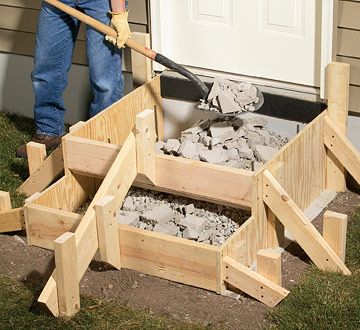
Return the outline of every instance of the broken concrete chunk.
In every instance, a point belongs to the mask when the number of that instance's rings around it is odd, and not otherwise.
[[[208,147],[211,145],[212,138],[209,136],[204,136],[200,138],[199,141],[201,143],[205,146]]]
[[[251,96],[246,92],[238,92],[236,95],[235,102],[243,109],[245,109],[245,106],[250,104],[254,102],[254,98]]]
[[[238,103],[234,101],[234,94],[223,92],[218,97],[218,99],[220,107],[220,111],[225,114],[229,113],[240,112],[242,110]]]
[[[189,140],[185,140],[181,145],[179,149],[178,153],[185,158],[191,159],[198,158],[197,155],[197,147],[196,143],[192,142]]]
[[[258,161],[265,163],[274,157],[278,150],[272,147],[268,146],[260,145],[256,145],[254,148],[254,153]]]
[[[235,160],[239,159],[239,154],[238,149],[234,148],[231,149],[227,151],[227,156],[229,160]]]
[[[190,227],[191,228],[186,228],[183,232],[183,238],[191,240],[197,240],[199,236],[199,233],[192,228]]]
[[[158,223],[161,224],[165,224],[169,222],[174,219],[175,215],[174,211],[167,205],[162,204],[162,205],[154,207],[152,209],[145,212],[141,215],[141,220],[145,222],[146,223],[154,225]]]
[[[185,134],[198,134],[209,128],[210,124],[211,121],[208,119],[201,119],[193,125],[193,126],[186,130],[181,133],[182,135]]]
[[[247,139],[248,137],[247,143],[250,148],[252,148],[257,145],[264,145],[265,140],[264,137],[259,134],[255,131],[249,131],[247,134]]]
[[[228,159],[224,149],[220,148],[216,148],[216,149],[200,152],[199,156],[201,160],[205,161],[206,162],[216,164],[220,164],[226,162]]]
[[[200,137],[198,134],[183,134],[181,137],[181,142],[183,143],[187,141],[191,142],[196,143],[199,141]]]
[[[173,153],[177,154],[181,144],[180,143],[177,139],[169,139],[163,147],[163,150],[167,153]]]
[[[247,146],[246,146],[238,149],[238,153],[240,158],[244,158],[246,159],[253,160],[254,158],[254,153],[252,149],[251,149]]]
[[[187,215],[186,217],[179,222],[179,226],[185,229],[188,228],[190,228],[196,231],[198,235],[205,229],[207,223],[207,219],[193,215]]]
[[[185,206],[184,205],[183,212],[185,215],[193,214],[195,212],[195,208],[194,204],[190,204]]]
[[[125,211],[135,211],[135,206],[132,199],[128,197],[127,197],[124,202],[122,208]]]
[[[123,224],[132,226],[136,226],[138,223],[140,219],[140,216],[138,212],[130,211],[119,211],[117,215],[117,221],[119,224]]]
[[[175,224],[170,222],[171,223],[165,224],[156,224],[153,229],[154,232],[156,232],[168,235],[175,236],[178,234],[179,230],[179,229]]]
[[[219,122],[210,126],[210,132],[212,137],[215,138],[220,138],[229,134],[234,133],[234,129],[229,122]]]

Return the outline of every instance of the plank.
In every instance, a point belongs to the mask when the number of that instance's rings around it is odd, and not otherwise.
[[[29,196],[37,192],[40,192],[50,185],[52,181],[60,175],[63,170],[63,162],[62,147],[61,145],[53,151],[33,174],[18,188],[18,191],[23,193]]]
[[[150,81],[152,77],[152,61],[148,58],[140,54],[133,50],[131,51],[133,81],[133,83],[135,88],[140,86]],[[131,38],[139,44],[147,48],[151,48],[150,38],[149,34],[137,32],[132,32]]]
[[[327,84],[328,92],[328,109],[327,111],[329,116],[337,125],[342,132],[347,132],[347,126],[349,103],[349,90],[350,68],[349,64],[332,62],[327,66],[328,75]],[[331,153],[327,152],[326,161],[326,189],[345,192],[346,188],[346,183],[345,170],[338,162]]]
[[[147,178],[155,185],[156,179],[155,146],[156,140],[155,121],[155,117],[154,110],[148,109],[136,115],[136,139],[137,161],[137,169],[138,173],[143,175]]]
[[[59,316],[73,317],[80,309],[80,298],[79,287],[77,277],[77,261],[76,256],[75,233],[65,233],[54,241],[55,261],[56,270],[57,290],[59,305]]]
[[[78,172],[82,174],[101,177],[105,177],[118,154],[121,146],[113,144],[92,140],[70,136],[65,138],[63,142],[65,147],[65,161],[67,168],[75,172]]]
[[[264,196],[264,201],[284,225],[298,243],[304,250],[315,264],[318,267],[323,270],[327,270],[341,272],[346,275],[350,275],[351,274],[349,270],[340,259],[321,235],[312,224],[304,215],[300,208],[296,204],[280,184],[276,180],[267,169],[264,173],[264,188],[263,192]]]
[[[275,251],[270,249],[263,249],[257,252],[257,272],[268,279],[272,282],[281,286],[282,282],[281,265],[281,253]]]
[[[263,276],[229,257],[225,257],[223,260],[224,268],[225,281],[231,285],[269,306],[274,307],[289,294],[289,291],[272,282]]]
[[[109,195],[104,197],[98,202],[94,206],[96,214],[96,218],[97,226],[99,249],[101,261],[105,262],[113,266],[118,269],[121,269],[121,265],[119,245],[119,239],[118,226],[117,221],[115,217],[116,211],[117,211],[114,204],[115,198]]]
[[[0,211],[0,233],[12,232],[22,230],[25,228],[25,221],[23,208],[15,208],[17,209],[13,209]]]
[[[231,206],[247,208],[251,207],[251,184],[252,172],[244,170],[228,168],[218,165],[210,164],[198,161],[164,155],[156,155],[156,186],[142,183],[137,180],[136,185],[146,188],[158,190],[187,197],[215,203],[223,203]]]
[[[36,171],[44,161],[46,158],[46,147],[44,144],[36,143],[31,141],[26,144],[27,158],[30,176],[36,172]]]
[[[346,136],[337,126],[330,118],[325,118],[324,137],[324,142],[326,146],[333,154],[337,159],[346,169],[354,178],[360,184],[360,155],[356,148],[351,143]]]
[[[0,192],[0,211],[10,210],[12,207],[10,196],[9,192],[1,191]]]
[[[25,206],[27,213],[27,234],[28,244],[51,250],[54,250],[54,240],[66,232],[75,232],[82,218],[82,215],[68,211],[60,210],[34,204]]]
[[[95,204],[105,196],[110,195],[115,196],[115,206],[119,207],[123,201],[137,174],[136,167],[136,144],[134,134],[130,133],[113,164],[97,192],[82,220],[75,232],[76,246],[77,267],[78,283],[79,283],[96,252],[99,246],[98,242],[96,222],[96,216],[94,208]],[[47,306],[50,312],[55,316],[59,314],[59,309],[57,295],[57,287],[55,277],[54,279],[55,271],[48,281],[39,298],[39,302]]]
[[[124,225],[119,225],[120,246],[122,265],[125,268],[133,269],[143,273],[171,280],[177,282],[215,291],[217,290],[217,283],[218,265],[217,258],[220,253],[218,248],[204,244],[166,235],[142,230]]]
[[[328,243],[334,251],[340,258],[343,262],[345,261],[346,243],[348,217],[347,215],[334,212],[327,210],[324,215],[323,232],[323,237]]]

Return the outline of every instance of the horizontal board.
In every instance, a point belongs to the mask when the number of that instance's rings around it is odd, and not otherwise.
[[[32,56],[34,55],[35,34],[31,33],[22,32],[0,29],[0,52],[3,52],[16,54]],[[73,61],[76,64],[87,65],[86,42],[82,40],[78,40],[75,47]],[[131,72],[131,54],[130,49],[126,48],[124,51],[123,62],[123,71]]]
[[[350,103],[349,107],[350,111],[358,113],[360,113],[360,87],[356,86],[350,86]]]
[[[146,25],[148,24],[147,15],[147,7],[146,0],[130,0],[129,3],[129,22],[133,23]],[[0,0],[0,13],[6,10],[6,7],[14,7],[17,11],[21,13],[23,8],[34,9],[39,9],[41,5],[41,0]]]
[[[339,4],[339,24],[338,22],[339,27],[341,27],[353,29],[360,30],[360,2],[344,1],[340,1]]]
[[[338,56],[337,59],[338,62],[346,63],[350,64],[351,68],[350,84],[356,85],[360,86],[360,59],[344,57],[342,56]]]
[[[338,55],[351,57],[360,58],[360,42],[358,42],[360,39],[360,31],[341,28],[339,28],[338,31]]]

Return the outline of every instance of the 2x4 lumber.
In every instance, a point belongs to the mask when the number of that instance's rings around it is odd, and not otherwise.
[[[63,140],[67,168],[75,172],[87,175],[101,177],[105,177],[118,154],[121,146],[104,142],[70,136],[68,136]]]
[[[210,164],[198,161],[165,155],[155,155],[156,181],[156,185],[152,185],[142,182],[137,179],[135,185],[144,188],[161,191],[210,202],[224,204],[235,207],[251,208],[251,190],[252,172],[244,170],[228,168],[218,165]]]
[[[15,208],[17,209],[12,209],[1,211],[0,212],[0,233],[12,232],[21,230],[25,228],[25,223],[24,212],[23,208]]]
[[[37,192],[40,192],[50,185],[53,180],[60,175],[64,168],[63,161],[62,147],[60,146],[53,151],[45,160],[35,172],[20,186],[18,190],[28,196],[32,195]]]
[[[75,239],[75,234],[67,232],[62,235],[54,241],[55,260],[56,272],[57,289],[59,308],[59,315],[61,316],[72,317],[80,310],[80,297],[77,270],[77,261]]]
[[[345,260],[346,240],[348,217],[347,215],[335,212],[330,211],[326,211],[324,215],[323,232],[323,237],[328,243],[334,251],[340,258],[344,262]]]
[[[10,196],[9,192],[1,191],[0,192],[0,211],[10,210],[12,207]]]
[[[356,148],[352,144],[348,139],[344,133],[338,128],[331,118],[327,117],[325,118],[324,137],[324,142],[326,146],[338,160],[354,178],[360,184],[360,155]]]
[[[336,124],[341,132],[346,134],[349,105],[349,94],[350,72],[350,64],[342,63],[331,62],[328,67],[328,115]],[[326,180],[326,188],[331,190],[340,191],[346,191],[346,180],[344,167],[339,162],[333,155],[331,151],[327,153],[327,162],[326,169],[327,173]]]
[[[156,138],[155,117],[154,110],[148,109],[140,113],[136,117],[136,135],[137,157],[137,169],[138,173],[144,175],[154,184],[156,179],[155,164],[155,148]]]
[[[121,266],[119,244],[119,240],[118,225],[115,216],[116,209],[115,208],[115,197],[107,195],[103,198],[94,206],[96,214],[97,227],[99,247],[100,257],[102,261],[107,263],[120,270]]]
[[[261,275],[265,277],[274,283],[281,286],[282,282],[281,265],[281,253],[278,252],[271,249],[263,249],[257,252],[257,272]]]
[[[301,210],[291,198],[280,184],[276,180],[268,170],[265,170],[263,175],[264,177],[263,182],[264,186],[263,193],[263,197],[264,201],[284,225],[285,227],[304,250],[315,264],[318,267],[323,270],[327,270],[341,272],[346,275],[352,274],[342,261],[312,224],[305,216]]]
[[[54,250],[54,240],[66,232],[75,232],[82,218],[83,215],[67,211],[55,209],[35,204],[26,205],[26,224],[28,244],[51,250]]]
[[[144,56],[133,50],[131,50],[131,57],[132,69],[133,81],[134,87],[138,87],[150,81],[152,77],[152,61],[148,58]],[[131,39],[132,39],[141,45],[145,47],[149,48],[151,47],[150,42],[150,35],[146,33],[136,32],[131,33]]]
[[[44,144],[38,143],[32,141],[26,144],[27,157],[30,176],[36,172],[36,171],[44,161],[46,158],[46,147]]]
[[[269,306],[274,307],[289,294],[289,291],[256,272],[229,257],[224,257],[223,262],[225,281],[226,282],[242,291]]]
[[[178,282],[214,291],[218,290],[218,274],[220,266],[218,262],[220,255],[219,249],[215,247],[180,238],[134,228],[124,225],[119,225],[120,248],[121,254],[122,267],[132,269],[140,272]]]
[[[111,195],[115,197],[115,204],[118,208],[122,203],[137,174],[136,165],[136,142],[135,137],[131,131],[108,173],[97,192],[87,211],[75,232],[76,246],[77,268],[78,284],[95,254],[99,246],[96,222],[96,214],[93,206],[106,195]],[[56,269],[48,281],[39,298],[39,302],[45,305],[54,316],[59,315],[59,309],[57,293],[57,285],[55,277]]]

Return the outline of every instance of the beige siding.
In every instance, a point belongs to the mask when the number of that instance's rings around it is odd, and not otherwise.
[[[360,113],[360,0],[349,1],[339,0],[339,7],[338,40],[338,61],[351,64],[351,77],[350,84],[351,82],[350,95],[350,109],[351,111]]]
[[[36,29],[39,10],[41,4],[41,0],[0,0],[0,52],[5,52],[33,56]],[[143,32],[148,32],[147,0],[133,0],[129,2],[129,17],[130,27],[132,31]],[[74,56],[74,63],[81,64],[86,64],[85,26],[83,25],[80,30]],[[124,67],[122,68],[126,71],[131,71],[130,52],[126,49],[125,54]]]

